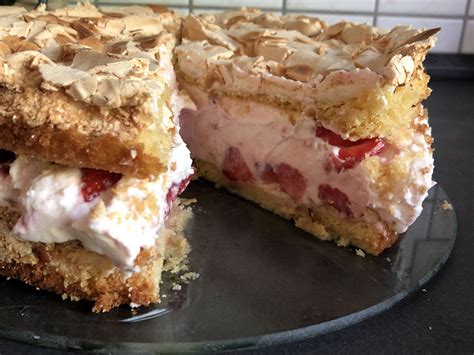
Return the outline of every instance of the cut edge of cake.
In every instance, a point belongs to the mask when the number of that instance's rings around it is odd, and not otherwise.
[[[222,174],[219,168],[208,162],[194,160],[199,172],[199,176],[243,197],[280,216],[293,221],[296,226],[306,231],[315,237],[322,240],[332,240],[340,246],[347,246],[352,245],[360,248],[373,255],[377,255],[394,244],[399,236],[385,225],[383,229],[377,228],[362,219],[341,220],[339,211],[329,204],[325,204],[312,208],[300,206],[295,208],[291,200],[279,191],[271,188],[263,189],[255,185],[235,182],[231,181]],[[373,217],[377,222],[382,222],[378,216],[374,211]],[[269,194],[269,189],[274,191]]]
[[[6,14],[5,22],[15,22],[15,26],[7,27],[0,39],[0,80],[1,86],[0,115],[1,148],[63,164],[100,169],[145,178],[165,171],[174,132],[179,101],[172,63],[173,49],[179,27],[179,18],[171,12],[156,13],[148,7],[130,9],[131,13],[108,13],[100,11],[90,4],[80,4],[75,7],[48,12],[41,10]]]
[[[282,107],[312,110],[315,117],[327,127],[337,132],[344,138],[353,140],[375,137],[397,140],[403,138],[409,128],[408,115],[399,115],[400,101],[406,101],[407,110],[428,97],[430,92],[426,85],[428,78],[422,65],[427,52],[435,43],[435,35],[439,29],[418,30],[408,26],[398,26],[388,32],[369,25],[342,21],[330,26],[317,18],[293,14],[282,16],[244,8],[238,11],[229,11],[217,14],[188,15],[183,22],[183,41],[176,49],[178,78],[207,92],[220,95],[241,97]]]
[[[135,261],[135,271],[128,274],[113,264],[109,258],[86,249],[77,241],[61,243],[46,243],[25,241],[12,236],[10,231],[16,221],[19,212],[15,208],[2,206],[0,210],[0,274],[6,277],[17,279],[32,286],[59,294],[62,298],[75,301],[84,300],[94,301],[93,312],[106,312],[123,304],[127,304],[133,307],[144,306],[160,302],[160,285],[164,264],[166,270],[176,273],[186,269],[186,260],[190,247],[184,236],[186,225],[192,214],[191,209],[176,201],[164,227],[160,232],[153,247],[142,249]]]
[[[185,93],[179,91],[172,64],[176,36],[179,31],[179,18],[161,6],[136,6],[104,12],[86,2],[73,7],[49,12],[43,6],[33,11],[5,11],[4,26],[0,41],[0,198],[0,274],[75,300],[83,299],[95,301],[94,312],[105,312],[124,303],[134,307],[158,303],[162,271],[177,272],[183,270],[190,247],[184,237],[184,229],[192,211],[182,206],[176,198],[186,186],[194,172],[187,148],[180,138],[178,116],[182,108],[193,105]]]
[[[421,204],[433,182],[431,178],[433,167],[431,144],[433,140],[422,101],[429,96],[428,77],[423,66],[425,56],[436,40],[434,36],[440,29],[415,29],[409,26],[399,26],[387,31],[367,25],[342,21],[330,26],[317,18],[293,14],[280,16],[255,9],[243,9],[214,14],[188,15],[183,22],[183,41],[176,49],[178,81],[196,103],[197,110],[182,115],[183,137],[190,148],[201,176],[295,222],[297,226],[322,239],[331,239],[342,245],[352,244],[374,255],[391,246],[421,212]],[[310,174],[323,174],[320,179]]]
[[[298,115],[302,106],[305,114],[346,140],[384,139],[388,143],[396,143],[415,133],[431,145],[431,138],[421,101],[429,96],[428,77],[422,65],[426,53],[434,45],[436,29],[423,31],[401,26],[385,34],[370,26],[342,22],[332,26],[309,17],[292,15],[280,17],[249,8],[217,15],[187,16],[183,28],[184,43],[176,49],[177,61],[175,68],[182,86],[205,91],[209,96],[272,105],[285,112],[291,111]],[[141,58],[132,58],[125,67],[113,67],[118,61],[106,61],[102,68],[109,76],[100,91],[95,73],[84,74],[88,70],[67,71],[59,77],[55,72],[57,64],[41,52],[33,42],[9,37],[0,44],[0,79],[5,84],[0,90],[0,146],[25,156],[32,156],[55,163],[107,170],[138,178],[153,178],[165,172],[173,139],[178,127],[174,125],[180,106],[173,73],[168,77],[178,20],[166,15],[168,29],[158,36],[139,36],[131,40],[142,50],[158,47],[168,63],[153,75],[150,86],[142,92],[131,82],[129,96],[116,93],[123,89],[119,76],[122,70],[128,73],[149,73]],[[159,286],[162,270],[179,270],[190,248],[182,236],[184,221],[189,219],[189,211],[176,203],[153,247],[142,249],[135,261],[137,270],[128,275],[104,256],[85,249],[78,241],[53,244],[23,241],[10,235],[17,210],[0,207],[0,274],[19,279],[29,284],[61,294],[64,298],[93,300],[95,312],[105,312],[121,304],[146,305],[159,302]],[[368,219],[343,218],[334,203],[322,203],[316,206],[298,205],[290,195],[271,184],[264,188],[245,182],[232,181],[213,163],[195,159],[199,175],[240,195],[285,218],[294,220],[296,225],[323,240],[334,240],[341,246],[353,245],[375,255],[392,245],[399,236],[375,211],[368,210]],[[111,20],[116,26],[123,18],[127,31],[145,20],[145,28],[156,24],[155,12],[165,13],[161,8],[135,7],[114,12],[100,12],[90,5],[80,5],[72,10],[63,9],[52,15],[55,21],[75,17],[73,29],[83,36],[76,49],[70,42],[62,43],[60,55],[83,56],[78,63],[104,59],[103,43],[87,31]],[[381,179],[376,188],[382,190],[404,172],[402,165],[382,168],[377,160],[366,155],[364,163],[370,176]],[[356,46],[334,67],[327,66],[318,71],[311,56],[325,57],[337,39]],[[313,46],[313,54],[282,48],[289,40],[298,42],[297,46]],[[86,116],[98,118],[99,129],[94,124],[81,126],[81,119]],[[248,21],[256,32],[239,32],[239,23]],[[25,18],[25,24],[47,14],[38,11]],[[122,56],[125,44],[117,43],[113,56]],[[282,38],[271,31],[291,32],[289,38]],[[163,125],[151,134],[147,129],[163,121]],[[137,132],[130,137],[119,137],[126,130]],[[138,121],[148,121],[148,127],[138,127]],[[23,83],[33,73],[30,87]],[[321,45],[314,47],[316,38],[322,39]],[[73,81],[63,82],[67,76],[74,77]],[[379,46],[370,43],[379,40]]]

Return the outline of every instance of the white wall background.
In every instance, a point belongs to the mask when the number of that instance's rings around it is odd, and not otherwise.
[[[237,0],[142,0],[138,1],[122,0],[95,0],[96,4],[103,7],[112,7],[133,4],[146,4],[150,3],[166,5],[183,14],[209,12],[244,6],[260,7],[266,10],[281,14],[290,13],[302,13],[318,17],[331,23],[344,19],[356,22],[363,22],[382,27],[389,28],[399,24],[408,24],[418,27],[441,27],[442,31],[438,35],[437,47],[432,52],[445,53],[469,53],[474,54],[474,0]]]

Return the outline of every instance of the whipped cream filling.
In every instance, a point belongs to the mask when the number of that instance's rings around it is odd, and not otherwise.
[[[167,198],[167,194],[172,184],[179,184],[193,173],[189,151],[181,138],[177,134],[171,156],[169,167],[167,172],[146,180],[123,176],[115,187],[104,191],[90,202],[85,201],[81,191],[81,172],[79,168],[63,166],[20,156],[10,165],[9,176],[4,175],[0,176],[0,201],[4,203],[13,203],[21,209],[21,216],[13,229],[14,234],[23,240],[46,243],[59,243],[77,239],[88,249],[110,258],[114,264],[126,271],[133,271],[134,261],[142,247],[151,247],[154,243],[158,232],[163,225],[169,209]]]
[[[182,135],[194,157],[211,163],[222,169],[225,162],[227,150],[231,147],[238,149],[252,175],[251,183],[256,185],[270,193],[286,199],[289,206],[309,206],[322,204],[319,186],[327,185],[344,193],[349,200],[349,208],[355,218],[364,218],[373,225],[374,217],[370,210],[376,211],[384,222],[391,226],[398,233],[403,233],[422,211],[422,201],[426,198],[428,189],[433,185],[432,179],[433,161],[430,149],[422,134],[415,133],[406,146],[397,147],[389,145],[378,155],[369,159],[379,159],[382,164],[390,164],[395,157],[399,163],[407,164],[404,170],[408,172],[405,180],[396,182],[387,194],[379,192],[364,161],[349,169],[336,170],[327,168],[327,162],[330,157],[337,155],[340,148],[332,145],[315,135],[317,124],[313,119],[301,113],[301,117],[288,117],[288,112],[269,105],[221,97],[211,97],[195,88],[187,87],[197,105],[198,111],[187,110],[181,117]],[[275,166],[285,164],[298,171],[302,176],[305,184],[304,193],[296,201],[284,193],[280,187],[262,180],[262,176],[267,166]]]

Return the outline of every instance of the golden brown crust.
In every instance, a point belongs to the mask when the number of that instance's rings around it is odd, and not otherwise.
[[[339,71],[355,71],[359,69],[367,69],[380,75],[383,80],[394,85],[406,83],[415,69],[421,64],[427,52],[435,43],[434,35],[441,29],[418,30],[408,26],[397,26],[388,32],[366,24],[355,24],[344,20],[330,26],[318,18],[292,14],[280,16],[255,9],[243,8],[237,11],[229,11],[218,13],[187,16],[183,22],[183,44],[178,50],[194,60],[197,52],[204,48],[203,58],[209,59],[208,67],[218,67],[216,74],[222,78],[222,84],[229,84],[233,75],[222,75],[224,67],[236,66],[250,76],[260,73],[302,82],[310,82],[316,88],[322,79],[331,73]],[[190,73],[196,74],[203,68],[198,66],[194,68],[188,68]]]
[[[95,301],[93,312],[106,312],[113,308],[123,304],[135,303],[139,305],[148,305],[159,301],[159,284],[164,256],[164,244],[162,240],[154,247],[141,251],[136,260],[136,266],[140,267],[140,272],[135,272],[129,278],[118,269],[106,257],[84,249],[79,242],[74,241],[54,244],[35,243],[17,239],[10,234],[5,226],[11,227],[18,216],[1,207],[1,218],[2,226],[0,234],[0,274],[4,276],[14,278],[42,289],[54,292],[74,300],[83,299]]]
[[[414,79],[407,84],[394,89],[380,88],[359,97],[326,104],[322,102],[315,102],[315,105],[303,107],[294,102],[287,102],[283,103],[267,95],[252,95],[246,96],[232,95],[228,93],[208,93],[215,100],[223,99],[222,110],[226,109],[225,102],[244,107],[253,103],[262,103],[286,112],[291,123],[295,124],[296,119],[304,114],[334,131],[354,140],[366,138],[380,137],[391,143],[398,144],[405,140],[413,134],[413,124],[414,118],[420,115],[421,102],[427,98],[431,91],[428,87],[429,77],[424,71],[418,71]],[[197,83],[191,83],[178,72],[178,79],[182,87],[187,90],[190,95],[195,101],[199,109],[202,93],[205,89]]]
[[[64,243],[48,244],[23,241],[12,236],[10,231],[19,215],[17,211],[9,207],[1,206],[0,211],[0,275],[17,279],[41,289],[55,292],[65,298],[76,300],[82,299],[94,301],[93,312],[105,312],[122,304],[147,305],[159,302],[159,287],[167,243],[171,243],[172,247],[167,252],[166,257],[171,260],[174,268],[178,269],[181,262],[186,256],[189,251],[189,247],[182,236],[182,231],[189,216],[187,211],[176,205],[170,216],[170,226],[162,230],[155,246],[147,249],[142,249],[134,263],[140,270],[128,276],[112,264],[107,257],[84,249],[78,241],[72,241]]]
[[[434,36],[439,29],[419,30],[406,26],[398,26],[387,32],[365,24],[358,24],[342,21],[330,26],[316,18],[294,14],[279,16],[256,9],[244,9],[200,16],[189,15],[183,22],[183,41],[176,49],[177,59],[177,74],[181,81],[199,87],[210,94],[250,98],[255,101],[293,107],[314,112],[315,118],[344,137],[353,140],[372,137],[380,137],[396,140],[405,137],[412,117],[417,116],[409,110],[428,97],[430,92],[426,85],[428,80],[422,64],[427,52],[435,43]]]
[[[96,279],[87,279],[85,283],[81,280],[72,280],[46,262],[40,261],[33,265],[13,262],[7,263],[0,262],[0,274],[4,276],[13,278],[44,290],[51,291],[68,298],[75,300],[81,299],[90,300],[95,302],[93,309],[94,312],[107,312],[115,307],[125,304],[135,303],[139,305],[147,305],[159,302],[159,276],[151,277],[146,277],[154,275],[149,271],[159,268],[159,261],[150,259],[144,266],[144,270],[140,273],[136,273],[124,282],[124,276],[116,272],[106,278]],[[64,249],[66,245],[58,245],[56,249]],[[52,257],[56,257],[56,253],[52,252]]]
[[[294,221],[296,226],[323,240],[332,240],[342,246],[353,245],[373,255],[377,255],[391,246],[399,236],[385,224],[374,211],[372,216],[379,223],[370,223],[358,218],[346,219],[341,217],[340,213],[332,206],[325,204],[318,206],[312,206],[292,208],[286,199],[279,198],[272,195],[253,184],[233,182],[225,178],[215,166],[197,159],[195,162],[200,176],[228,189],[253,202],[283,217]],[[378,224],[381,228],[374,227]]]
[[[142,178],[161,173],[167,166],[180,104],[176,103],[178,93],[171,60],[179,25],[179,18],[161,8],[158,14],[150,7],[136,7],[117,10],[117,14],[108,14],[100,11],[90,4],[80,4],[76,7],[49,12],[42,10],[8,14],[0,34],[0,124],[2,132],[0,148],[58,163],[104,169]]]
[[[413,118],[419,115],[421,102],[430,96],[431,91],[428,87],[429,77],[424,71],[419,70],[411,81],[404,85],[396,87],[393,91],[386,87],[381,88],[362,96],[348,100],[342,100],[331,105],[315,104],[314,110],[317,120],[322,121],[324,125],[353,139],[380,137],[397,144],[412,135],[412,126]]]
[[[140,136],[142,114],[131,108],[125,110],[119,108],[106,111],[77,102],[58,92],[45,92],[30,88],[17,92],[0,87],[0,148],[11,150],[17,153],[63,164],[79,167],[92,167],[144,178],[166,170],[168,157],[167,147],[171,146],[172,134],[163,130],[161,126],[156,127],[155,135],[148,137],[148,144],[154,146],[156,150],[151,155],[149,149],[145,150],[144,143]],[[92,128],[97,125],[96,130],[86,129],[84,127]]]

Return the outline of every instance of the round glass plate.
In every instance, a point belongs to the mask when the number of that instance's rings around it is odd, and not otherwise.
[[[105,314],[91,314],[91,303],[63,301],[59,296],[34,289],[12,280],[0,279],[0,336],[27,342],[62,348],[118,350],[188,351],[193,350],[207,351],[265,346],[293,341],[343,328],[386,310],[430,279],[447,259],[455,241],[456,221],[454,209],[443,208],[443,201],[450,201],[440,186],[432,188],[424,204],[423,213],[394,246],[379,256],[357,256],[352,248],[340,248],[331,242],[323,242],[294,227],[292,223],[203,181],[196,181],[185,191],[185,197],[195,197],[194,217],[189,226],[188,237],[193,249],[190,256],[191,270],[201,274],[198,279],[183,284],[180,291],[172,291],[175,280],[165,280],[162,286],[163,302],[157,306],[141,308],[134,312],[125,306]]]

